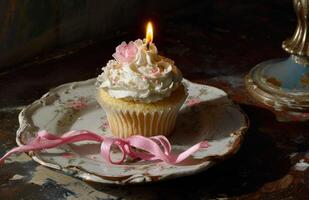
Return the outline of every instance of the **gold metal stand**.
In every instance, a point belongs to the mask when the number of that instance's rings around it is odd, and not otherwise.
[[[249,93],[257,100],[265,105],[270,107],[277,111],[287,111],[295,113],[309,113],[309,39],[308,35],[309,15],[309,0],[293,0],[294,8],[297,15],[297,20],[298,22],[296,30],[293,36],[284,41],[282,45],[283,49],[289,53],[290,57],[286,59],[280,59],[272,60],[261,63],[254,67],[246,77],[246,87]]]

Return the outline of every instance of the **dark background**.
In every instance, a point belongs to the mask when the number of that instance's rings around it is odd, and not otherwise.
[[[261,0],[257,1],[245,0],[191,1],[187,0],[157,1],[127,1],[73,0],[61,1],[57,0],[35,1],[0,1],[0,73],[0,92],[6,94],[5,98],[0,99],[0,105],[5,106],[12,105],[28,104],[37,98],[49,88],[65,82],[76,80],[81,80],[97,76],[101,69],[111,57],[117,45],[124,41],[129,41],[144,37],[146,21],[152,19],[155,25],[154,40],[161,54],[174,59],[186,78],[198,78],[210,81],[235,77],[229,80],[233,84],[239,84],[240,80],[253,66],[266,59],[288,56],[281,48],[281,42],[292,34],[296,25],[292,2],[288,0]],[[27,94],[32,91],[31,99]]]
[[[72,46],[76,47],[77,43],[89,40],[93,42],[101,41],[117,35],[122,35],[118,40],[114,40],[116,44],[124,39],[131,40],[144,37],[144,25],[149,18],[156,23],[155,32],[156,36],[155,40],[163,49],[164,40],[171,36],[175,37],[175,32],[180,35],[179,42],[195,39],[198,45],[203,44],[211,48],[213,44],[208,44],[211,41],[234,48],[245,42],[260,40],[267,44],[269,40],[275,40],[279,42],[292,33],[295,18],[292,7],[292,1],[286,0],[275,0],[271,1],[265,0],[254,1],[250,0],[233,0],[229,1],[221,0],[216,1],[212,0],[197,1],[181,0],[158,1],[118,0],[112,1],[88,0],[51,0],[39,1],[23,0],[19,1],[9,0],[0,2],[0,68],[32,60],[36,56],[49,53],[55,48],[60,48]],[[247,48],[257,48],[255,44]]]

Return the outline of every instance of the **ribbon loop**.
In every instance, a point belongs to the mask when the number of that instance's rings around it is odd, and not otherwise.
[[[124,146],[124,141],[123,141],[119,139],[110,138],[106,137],[101,144],[101,154],[103,158],[107,161],[112,164],[119,164],[123,163],[126,158],[127,154],[127,152]],[[121,159],[118,161],[113,161],[111,158],[111,154],[113,145],[115,145],[121,152]]]

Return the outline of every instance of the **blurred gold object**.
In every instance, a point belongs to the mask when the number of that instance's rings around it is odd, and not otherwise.
[[[275,111],[283,112],[287,115],[299,116],[296,119],[309,120],[309,38],[308,33],[309,27],[309,0],[293,0],[294,7],[297,17],[297,27],[295,32],[292,37],[289,38],[282,43],[282,48],[291,55],[285,59],[275,59],[260,63],[253,68],[248,74],[245,79],[246,87],[250,95],[259,102],[265,105]]]
[[[308,65],[309,63],[309,58],[308,60],[309,52],[309,38],[308,34],[309,16],[309,1],[307,0],[293,0],[294,7],[297,17],[297,26],[293,36],[285,40],[282,45],[283,49],[289,53],[293,55],[293,57],[292,57],[297,63],[302,64]]]

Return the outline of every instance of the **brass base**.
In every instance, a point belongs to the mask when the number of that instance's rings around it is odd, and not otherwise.
[[[292,62],[292,58],[285,60],[281,59],[273,60],[258,64],[257,66],[252,69],[245,79],[245,84],[248,91],[252,97],[253,97],[261,103],[267,106],[272,108],[276,111],[287,111],[303,113],[309,113],[309,91],[307,87],[302,88],[292,89],[286,87],[287,83],[291,83],[291,80],[296,81],[291,85],[295,85],[299,78],[295,75],[299,70],[303,70],[301,66]],[[293,69],[293,72],[286,70],[287,69]],[[277,71],[279,75],[275,74],[274,71]],[[280,79],[280,77],[286,78],[284,80]],[[290,78],[294,76],[294,80]],[[286,83],[284,81],[288,81]],[[289,78],[291,79],[287,80]]]
[[[259,64],[250,71],[245,80],[246,87],[248,91],[256,100],[269,107],[273,108],[273,110],[281,112],[285,118],[286,113],[291,114],[295,118],[302,120],[301,118],[309,118],[309,50],[308,46],[309,42],[309,33],[308,29],[309,25],[309,0],[293,0],[294,9],[297,15],[297,27],[292,37],[289,38],[283,42],[282,46],[284,50],[290,53],[290,57],[286,59],[280,59],[267,61]]]

